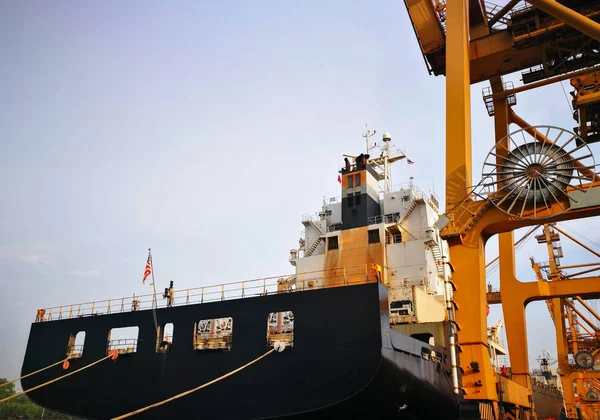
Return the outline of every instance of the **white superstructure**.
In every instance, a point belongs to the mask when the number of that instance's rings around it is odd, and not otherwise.
[[[381,156],[371,159],[369,155],[346,156],[345,165],[340,171],[342,196],[324,202],[320,212],[303,216],[304,231],[299,241],[299,247],[290,251],[290,263],[296,267],[295,288],[325,287],[351,283],[369,275],[367,266],[376,264],[380,281],[389,288],[390,324],[409,335],[428,336],[435,342],[445,346],[445,334],[442,323],[448,319],[446,308],[452,296],[451,280],[452,276],[447,243],[441,239],[435,224],[439,217],[438,201],[435,195],[424,193],[411,182],[397,186],[391,186],[390,165],[405,158],[401,152],[392,153],[391,135],[384,133]]]

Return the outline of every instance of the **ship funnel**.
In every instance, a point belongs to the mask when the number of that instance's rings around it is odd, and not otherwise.
[[[391,134],[387,132],[386,131],[383,135],[382,141],[387,142],[391,141]]]

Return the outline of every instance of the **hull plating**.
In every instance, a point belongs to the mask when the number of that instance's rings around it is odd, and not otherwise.
[[[107,419],[132,411],[198,386],[242,366],[268,350],[266,343],[267,317],[270,312],[294,311],[294,348],[280,353],[274,353],[243,371],[190,395],[140,414],[134,418],[196,417],[206,419],[248,419],[292,416],[298,418],[321,417],[345,417],[456,418],[457,405],[452,395],[447,365],[423,359],[423,349],[435,349],[429,345],[390,330],[387,315],[387,289],[377,283],[369,284],[161,309],[157,310],[158,323],[174,323],[173,342],[170,353],[155,353],[156,338],[152,311],[143,311],[37,323],[32,326],[22,371],[27,373],[53,363],[65,357],[69,334],[86,331],[86,339],[82,358],[71,362],[69,372],[101,358],[106,354],[107,335],[111,328],[139,326],[138,348],[135,354],[104,362],[29,394],[36,403],[55,410],[87,418]],[[201,319],[233,317],[233,337],[231,351],[199,352],[193,349],[194,324]],[[23,388],[27,389],[66,373],[60,366],[21,381]]]

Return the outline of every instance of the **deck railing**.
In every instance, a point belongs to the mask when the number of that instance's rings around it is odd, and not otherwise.
[[[117,350],[118,353],[121,354],[135,353],[137,350],[138,339],[118,339],[116,340],[109,340],[107,344],[107,355],[110,350]]]
[[[382,269],[380,265],[374,264],[366,264],[342,268],[309,272],[295,275],[279,276],[180,290],[174,292],[174,298],[170,303],[163,297],[162,293],[141,295],[136,297],[120,298],[38,309],[35,322],[39,322],[102,315],[151,309],[195,304],[262,296],[280,293],[298,292],[308,290],[355,285],[381,281],[382,275]]]
[[[83,347],[82,343],[81,345],[77,344],[79,345],[72,345],[67,348],[67,355],[68,357],[73,359],[77,358],[81,358],[83,353]]]

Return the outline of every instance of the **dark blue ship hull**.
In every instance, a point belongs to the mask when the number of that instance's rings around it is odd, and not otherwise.
[[[293,310],[294,318],[294,347],[279,353],[273,353],[248,368],[200,391],[137,415],[132,418],[254,419],[286,417],[303,418],[376,418],[453,419],[458,417],[458,404],[452,393],[448,361],[443,350],[391,330],[388,319],[387,289],[378,283],[273,295],[235,300],[158,309],[156,313],[159,324],[174,323],[173,342],[169,353],[156,353],[156,337],[153,316],[151,310],[43,322],[32,325],[22,371],[25,374],[65,358],[69,334],[86,331],[83,358],[71,361],[67,372],[59,366],[22,380],[23,389],[27,389],[91,363],[106,355],[108,333],[112,328],[139,326],[138,352],[101,363],[29,394],[32,400],[47,408],[85,418],[108,419],[143,407],[196,387],[240,367],[268,351],[266,335],[268,313]],[[196,351],[193,346],[194,324],[201,319],[233,317],[233,335],[231,351]],[[441,362],[426,357],[432,350],[442,354]]]

